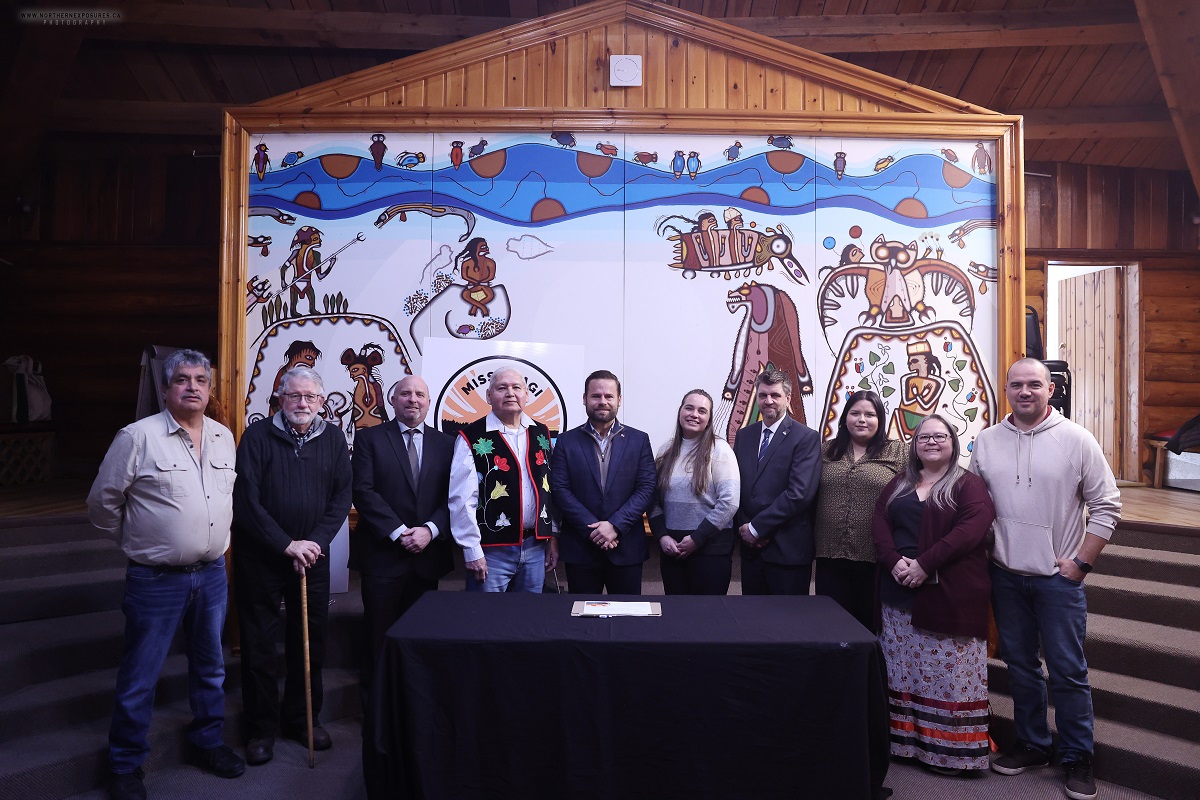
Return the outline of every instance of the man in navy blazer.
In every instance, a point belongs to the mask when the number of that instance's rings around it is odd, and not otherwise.
[[[762,420],[739,431],[734,446],[741,478],[741,504],[735,519],[741,540],[741,570],[742,594],[808,594],[814,550],[812,513],[820,479],[820,441],[817,433],[794,419],[787,412],[791,402],[792,386],[787,373],[771,368],[760,373],[755,383],[757,402]]]
[[[350,564],[359,572],[364,615],[364,650],[360,680],[364,712],[364,774],[370,798],[383,797],[381,755],[372,748],[372,689],[376,662],[388,629],[424,592],[437,589],[439,579],[454,569],[448,505],[449,479],[454,439],[424,423],[430,404],[428,386],[419,376],[408,376],[396,384],[390,399],[395,412],[395,420],[358,431],[355,437],[352,463],[354,504],[359,519],[350,541]]]
[[[571,593],[601,594],[606,587],[609,594],[641,595],[642,564],[649,556],[642,514],[651,507],[657,483],[653,453],[646,433],[621,424],[616,418],[621,400],[620,382],[612,372],[600,369],[585,379],[584,404],[589,421],[559,436],[551,461],[550,484],[557,511],[561,518],[558,536],[560,558],[564,563]]]

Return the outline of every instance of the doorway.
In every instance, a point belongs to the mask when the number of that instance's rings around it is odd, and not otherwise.
[[[1137,325],[1137,264],[1090,264],[1051,262],[1047,265],[1046,300],[1046,356],[1068,362],[1072,379],[1072,419],[1094,435],[1117,478],[1135,479],[1139,471],[1138,459],[1137,404],[1139,377],[1138,348],[1130,346],[1128,324]]]

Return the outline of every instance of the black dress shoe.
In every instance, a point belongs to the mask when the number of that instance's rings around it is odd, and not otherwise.
[[[229,746],[221,745],[215,748],[203,749],[196,749],[196,762],[200,767],[213,774],[225,778],[235,778],[241,776],[245,770],[245,763]]]
[[[329,750],[332,746],[332,740],[330,734],[319,725],[313,725],[313,750],[318,751]],[[283,731],[284,738],[296,741],[307,747],[308,741],[306,726],[286,726]]]
[[[258,738],[249,740],[246,746],[246,762],[251,765],[259,765],[267,763],[273,758],[273,753],[274,737]]]
[[[144,773],[141,766],[131,773],[112,773],[109,789],[109,797],[113,800],[146,800],[147,795],[143,780]]]

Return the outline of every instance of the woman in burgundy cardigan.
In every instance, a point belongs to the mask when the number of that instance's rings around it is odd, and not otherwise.
[[[907,467],[883,489],[871,525],[883,574],[880,589],[883,623],[880,639],[888,666],[891,754],[914,759],[943,775],[988,768],[987,614],[990,591],[987,550],[990,528],[996,512],[983,480],[959,466],[959,441],[947,420],[934,414],[922,421],[915,431]]]

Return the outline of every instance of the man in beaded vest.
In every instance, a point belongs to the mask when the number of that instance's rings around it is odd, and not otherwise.
[[[529,395],[524,378],[516,369],[504,366],[493,373],[485,393],[492,410],[484,417],[464,427],[456,441],[451,469],[449,505],[452,537],[463,549],[467,572],[467,591],[514,591],[541,592],[545,572],[556,566],[558,551],[551,524],[549,478],[551,446],[549,429],[523,413]]]

